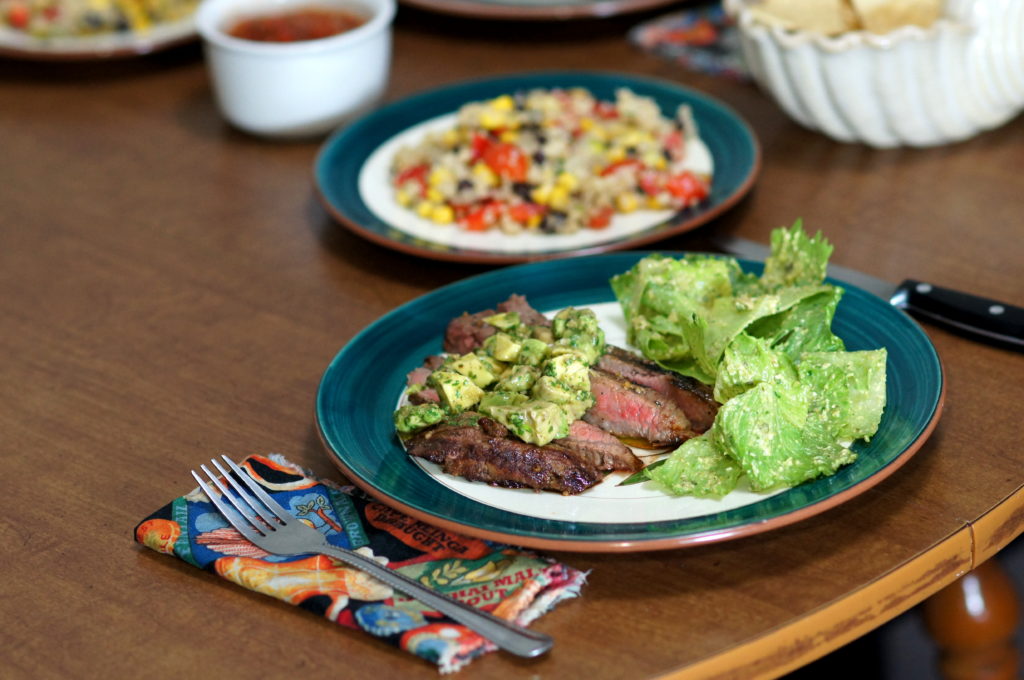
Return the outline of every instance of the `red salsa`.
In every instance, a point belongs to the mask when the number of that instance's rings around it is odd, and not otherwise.
[[[365,20],[349,12],[333,9],[306,8],[278,14],[253,17],[240,20],[228,31],[229,35],[242,39],[267,42],[289,42],[313,40],[333,36],[355,28],[363,24]]]

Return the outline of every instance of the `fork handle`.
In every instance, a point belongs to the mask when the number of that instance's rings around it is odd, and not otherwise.
[[[328,544],[319,549],[321,553],[329,555],[366,572],[379,580],[473,630],[494,643],[498,647],[518,656],[532,658],[547,652],[554,645],[551,636],[530,630],[444,595],[401,573],[384,566],[374,560],[359,554],[332,546]]]

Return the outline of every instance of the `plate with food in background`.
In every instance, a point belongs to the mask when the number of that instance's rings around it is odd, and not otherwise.
[[[0,56],[52,61],[85,61],[134,57],[166,49],[195,40],[197,35],[193,18],[199,0],[169,0],[157,3],[128,0],[0,0]]]
[[[546,72],[473,81],[426,92],[388,105],[335,132],[323,145],[314,167],[317,192],[327,211],[350,230],[381,245],[428,258],[479,263],[512,263],[629,248],[649,243],[698,227],[736,204],[752,186],[760,166],[760,148],[749,126],[729,108],[709,96],[667,81],[603,72]]]
[[[774,255],[764,264],[704,254],[627,252],[526,264],[472,277],[429,293],[389,313],[356,336],[336,355],[322,378],[316,401],[316,426],[330,458],[352,482],[380,501],[434,525],[480,537],[538,548],[594,552],[666,549],[733,539],[782,527],[821,513],[865,492],[899,469],[925,442],[941,415],[945,379],[935,349],[919,326],[905,314],[865,291],[823,278],[830,245],[794,229],[773,237]]]

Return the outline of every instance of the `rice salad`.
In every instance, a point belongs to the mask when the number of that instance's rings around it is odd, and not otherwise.
[[[712,175],[687,163],[687,144],[699,138],[689,107],[680,105],[673,120],[665,117],[655,101],[624,88],[617,89],[614,102],[600,101],[584,88],[567,89],[536,89],[466,104],[458,111],[454,127],[428,133],[420,143],[398,149],[390,168],[396,203],[438,225],[453,225],[478,233],[496,228],[507,235],[533,231],[552,234],[572,234],[584,229],[608,228],[614,215],[644,210],[679,210],[699,204],[707,198]]]
[[[179,21],[192,16],[199,0],[0,0],[0,28],[8,28],[35,38],[76,37],[104,34],[130,33],[145,34],[158,24]]]

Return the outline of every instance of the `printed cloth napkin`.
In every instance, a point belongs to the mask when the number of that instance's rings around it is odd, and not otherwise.
[[[355,489],[320,479],[278,455],[249,457],[241,465],[281,504],[306,523],[319,529],[333,544],[358,551],[437,590],[500,617],[526,625],[559,602],[578,595],[587,574],[523,549],[456,534],[417,520],[377,502]],[[135,540],[151,549],[174,556],[249,589],[260,592],[318,614],[345,627],[361,630],[437,664],[441,672],[454,672],[478,656],[497,648],[490,641],[359,571],[323,555],[288,557],[268,554],[252,544],[231,527],[199,488],[160,508],[136,526]]]
[[[723,9],[719,1],[688,8],[649,20],[634,27],[629,33],[629,40],[637,46],[681,65],[693,71],[742,80],[748,77],[742,59],[737,30],[732,20]]]

